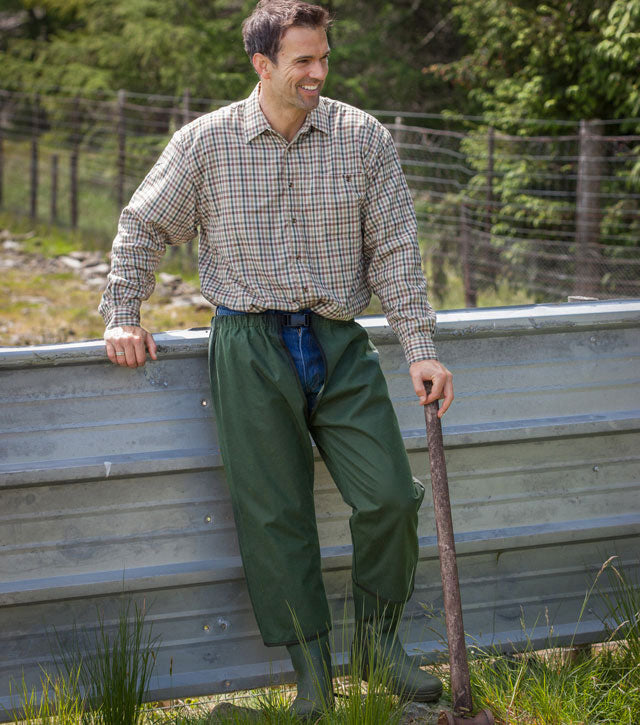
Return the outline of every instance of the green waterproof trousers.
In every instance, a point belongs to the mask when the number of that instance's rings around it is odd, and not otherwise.
[[[350,527],[353,545],[352,574],[354,585],[388,603],[403,603],[411,596],[418,553],[417,514],[425,491],[413,478],[401,435],[376,352],[365,330],[354,321],[337,321],[312,315],[312,330],[325,357],[325,381],[310,411],[293,363],[282,340],[279,317],[267,313],[214,317],[209,346],[210,379],[221,453],[230,490],[240,548],[251,601],[265,645],[285,645],[315,638],[330,630],[331,618],[323,583],[313,493],[314,461],[310,433],[345,502],[351,507]]]

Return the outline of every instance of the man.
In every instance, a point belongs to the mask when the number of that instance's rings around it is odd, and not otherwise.
[[[442,414],[453,401],[452,374],[437,360],[431,339],[435,316],[427,301],[412,203],[389,133],[368,114],[320,95],[328,70],[327,11],[296,0],[262,0],[243,25],[244,44],[260,82],[249,98],[202,117],[177,132],[122,214],[113,250],[112,270],[100,309],[107,323],[106,352],[113,363],[134,368],[145,363],[146,351],[156,360],[156,343],[139,322],[139,303],[152,293],[156,266],[166,245],[187,242],[199,232],[199,262],[202,293],[217,307],[210,339],[210,377],[220,442],[250,596],[265,645],[286,645],[298,677],[298,695],[292,709],[303,716],[314,716],[332,701],[328,637],[331,621],[320,570],[320,555],[314,509],[311,434],[345,501],[352,507],[353,585],[357,632],[364,636],[374,626],[382,633],[383,649],[393,659],[391,688],[425,701],[439,698],[441,682],[412,665],[397,638],[396,629],[405,602],[412,593],[417,556],[417,513],[424,491],[413,478],[377,356],[363,329],[354,322],[375,291],[406,352],[413,384],[421,405],[443,397]],[[381,653],[369,653],[366,635],[361,676]],[[434,387],[427,399],[423,383],[429,379]]]

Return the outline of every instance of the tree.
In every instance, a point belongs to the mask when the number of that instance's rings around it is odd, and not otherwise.
[[[558,296],[573,291],[568,277],[592,277],[584,288],[602,294],[625,294],[637,287],[637,281],[623,279],[621,260],[632,255],[628,248],[638,247],[638,149],[633,139],[607,142],[597,136],[612,132],[597,126],[582,126],[578,142],[578,122],[593,119],[620,119],[616,133],[638,132],[640,111],[640,0],[454,0],[454,11],[469,52],[452,63],[431,65],[430,72],[466,88],[476,110],[487,122],[471,131],[459,148],[466,156],[466,166],[474,171],[463,191],[442,202],[469,208],[465,230],[474,229],[476,288],[497,283],[496,272],[507,273],[514,287],[529,289],[541,299],[550,298],[549,288],[555,284]],[[487,137],[489,125],[497,128],[491,189],[488,166]],[[490,192],[497,201],[493,212],[488,217],[482,205]],[[597,149],[598,165],[589,164],[584,155],[587,148]],[[451,239],[440,240],[441,252],[451,254]],[[597,128],[594,144],[587,139],[588,128]],[[546,138],[533,142],[524,138],[544,134]],[[571,199],[588,199],[577,208]]]
[[[517,132],[522,118],[576,120],[594,118],[614,119],[640,116],[640,0],[476,0],[454,0],[454,12],[469,46],[469,53],[451,63],[434,65],[429,69],[444,79],[463,84],[480,112],[504,125],[510,123]]]

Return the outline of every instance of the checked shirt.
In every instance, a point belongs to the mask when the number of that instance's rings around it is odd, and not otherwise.
[[[249,98],[200,117],[177,132],[122,212],[112,254],[112,270],[99,308],[108,327],[140,324],[140,303],[152,294],[157,266],[168,244],[182,244],[199,236],[199,271],[202,295],[212,303],[247,312],[261,312],[269,308],[290,311],[307,308],[326,318],[350,320],[365,310],[373,292],[379,296],[385,315],[401,341],[409,363],[437,356],[432,340],[436,315],[428,304],[417,239],[417,227],[412,201],[390,133],[375,119],[354,107],[323,97],[290,143],[271,128],[258,103],[259,84]]]

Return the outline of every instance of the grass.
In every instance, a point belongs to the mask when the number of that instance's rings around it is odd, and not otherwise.
[[[40,681],[40,696],[35,688],[28,688],[23,677],[17,702],[13,702],[12,713],[14,720],[26,725],[140,725],[145,711],[143,704],[155,663],[157,638],[152,637],[151,627],[145,624],[146,610],[127,598],[123,598],[114,626],[106,621],[102,612],[98,611],[97,624],[93,630],[73,628],[67,640],[55,631],[52,645],[57,668],[54,674],[43,670]]]
[[[97,311],[102,291],[87,286],[82,279],[72,273],[35,273],[29,268],[4,269],[0,282],[0,345],[32,345],[96,339],[103,338],[104,323]],[[109,246],[101,236],[40,223],[34,224],[29,220],[5,212],[0,214],[0,229],[9,229],[17,235],[33,233],[31,237],[21,242],[25,251],[49,258],[63,255],[75,250],[104,250]],[[142,306],[142,325],[153,332],[171,329],[187,329],[193,327],[208,327],[211,316],[210,310],[197,310],[190,306],[173,306],[170,299],[159,298],[157,293]],[[159,270],[179,275],[187,282],[197,287],[199,280],[188,248],[173,249],[163,259]],[[508,304],[523,304],[533,301],[523,293],[510,291],[504,282],[496,291],[487,291],[479,294],[479,305],[484,306],[496,306]],[[448,291],[439,306],[446,309],[453,309],[465,306],[461,279],[450,273]],[[381,304],[374,296],[364,315],[381,314]],[[113,230],[116,225],[115,212],[112,218]]]
[[[473,697],[476,707],[489,707],[497,718],[497,722],[513,725],[636,725],[640,722],[640,583],[615,564],[615,557],[611,557],[601,568],[585,597],[578,622],[596,588],[608,614],[602,623],[608,635],[607,643],[599,647],[560,647],[551,641],[547,650],[535,651],[531,645],[523,652],[506,655],[496,650],[479,651],[469,663]],[[603,575],[609,584],[606,588],[600,584]]]
[[[523,652],[504,653],[496,650],[475,650],[469,664],[475,709],[490,708],[498,725],[637,725],[640,721],[640,582],[625,571],[613,556],[605,563],[585,596],[579,620],[595,590],[604,606],[603,626],[609,637],[601,647],[565,648],[550,642],[546,651],[535,651],[531,645]],[[186,702],[166,710],[141,702],[153,667],[155,642],[144,626],[144,610],[123,608],[113,633],[100,616],[93,635],[76,636],[58,673],[42,675],[40,700],[23,682],[18,697],[24,704],[24,713],[16,709],[13,716],[25,725],[188,725],[268,723],[272,725],[295,725],[300,722],[288,710],[294,691],[281,685],[237,696],[241,709],[227,704],[226,711],[218,709],[212,719],[211,700]],[[370,680],[366,685],[346,671],[334,679],[335,709],[327,710],[315,721],[320,725],[398,725],[403,721],[406,703],[385,691],[389,673],[387,665],[371,662]],[[449,691],[448,667],[441,665],[438,673]],[[363,650],[356,646],[354,657],[357,662]],[[438,705],[447,708],[446,697]],[[351,644],[342,642],[342,652]]]

